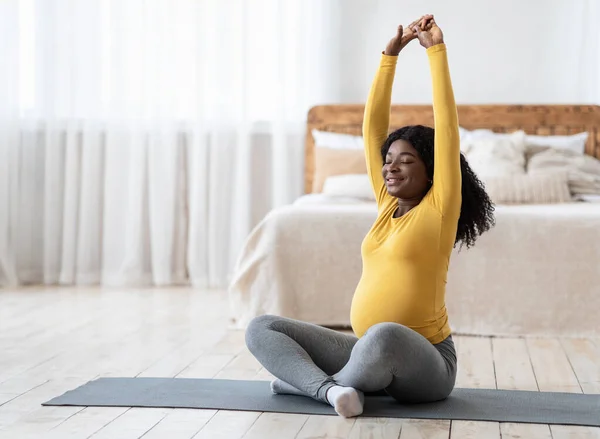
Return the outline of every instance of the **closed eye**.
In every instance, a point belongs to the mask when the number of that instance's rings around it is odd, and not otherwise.
[[[416,163],[413,161],[400,161],[399,164],[403,165],[407,164],[411,164]],[[391,161],[387,161],[386,160],[385,165],[391,165],[392,163]]]

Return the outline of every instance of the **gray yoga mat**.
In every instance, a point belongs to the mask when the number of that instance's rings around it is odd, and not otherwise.
[[[286,395],[272,395],[268,381],[252,381],[207,379],[154,378],[99,378],[42,404],[57,406],[105,406],[215,409],[329,415],[336,415],[331,407],[307,397]],[[446,400],[440,402],[408,405],[399,403],[388,396],[366,396],[363,416],[376,417],[464,420],[595,426],[600,426],[600,394],[582,394],[457,388]]]

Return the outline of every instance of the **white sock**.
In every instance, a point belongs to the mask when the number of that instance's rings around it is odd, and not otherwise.
[[[363,412],[364,397],[363,393],[351,387],[333,386],[327,392],[326,396],[328,401],[339,415],[346,418],[358,416]]]
[[[288,383],[279,379],[276,379],[270,382],[271,391],[275,394],[285,394],[294,395],[307,396],[306,394]]]

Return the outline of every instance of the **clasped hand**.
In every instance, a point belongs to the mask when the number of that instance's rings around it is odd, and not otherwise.
[[[413,39],[418,39],[421,45],[426,48],[443,43],[443,35],[441,30],[435,21],[433,15],[428,14],[414,21],[405,28],[401,25],[398,26],[396,35],[389,41],[384,53],[390,56],[397,56],[402,49]]]

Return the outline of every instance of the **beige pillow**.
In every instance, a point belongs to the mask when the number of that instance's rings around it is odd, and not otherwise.
[[[532,174],[541,172],[560,171],[567,174],[571,192],[575,195],[588,194],[600,194],[600,160],[590,156],[564,149],[549,148],[534,155],[528,160],[528,172]]]
[[[495,204],[543,204],[566,203],[572,201],[566,173],[562,172],[547,172],[543,173],[488,177],[485,181],[485,188],[488,194]]]
[[[365,155],[363,149],[340,149],[317,147],[315,150],[315,172],[313,184],[313,192],[318,193],[322,192],[325,180],[329,177],[338,175],[357,174],[367,174]]]

